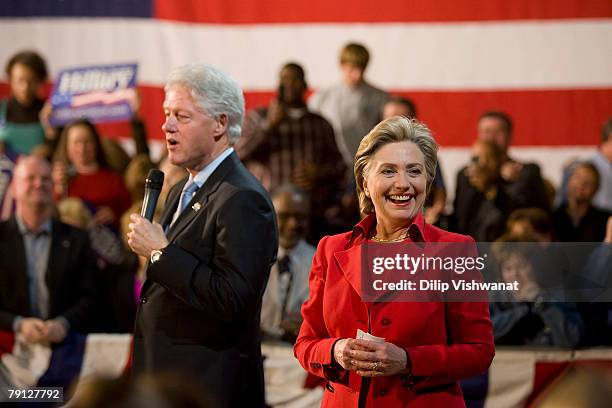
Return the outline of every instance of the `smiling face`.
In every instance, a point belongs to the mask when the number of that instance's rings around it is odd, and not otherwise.
[[[227,121],[225,116],[217,119],[208,114],[203,108],[196,104],[189,89],[181,85],[172,85],[166,91],[166,95],[163,106],[166,119],[162,127],[166,137],[166,147],[168,151],[168,157],[171,163],[184,168],[193,173],[199,172],[229,146],[227,135]]]
[[[51,169],[49,164],[42,159],[31,156],[20,161],[15,168],[14,174],[13,191],[17,205],[18,214],[25,208],[50,208],[53,202],[52,195],[52,188]]]
[[[86,126],[82,125],[75,125],[68,130],[66,144],[66,151],[68,158],[78,171],[97,165],[96,156],[97,152],[94,137]]]
[[[378,224],[387,229],[406,227],[423,208],[426,196],[427,176],[424,160],[424,155],[415,143],[408,141],[389,143],[379,148],[370,160],[364,183],[364,189],[370,197],[373,203]]]

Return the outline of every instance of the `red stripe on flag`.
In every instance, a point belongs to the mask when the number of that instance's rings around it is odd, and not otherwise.
[[[612,114],[612,88],[600,89],[558,90],[484,91],[398,91],[392,93],[403,95],[413,99],[417,106],[419,118],[429,126],[441,146],[470,146],[474,140],[477,120],[482,113],[488,110],[501,110],[510,114],[514,121],[515,129],[512,144],[516,146],[547,146],[582,145],[586,146],[599,144],[601,126]],[[149,139],[163,139],[161,127],[164,120],[162,106],[164,95],[162,86],[138,86],[142,96],[141,116],[146,120]],[[274,96],[273,91],[246,91],[245,96],[247,109],[267,105]],[[99,125],[102,134],[112,137],[129,137],[131,131],[129,125],[125,123]],[[0,84],[0,96],[8,94],[6,84]]]
[[[600,127],[612,114],[612,88],[605,89],[561,90],[546,90],[450,92],[407,92],[406,96],[414,100],[417,106],[419,118],[429,126],[442,146],[470,146],[476,136],[476,124],[481,114],[490,110],[501,110],[513,117],[514,131],[512,146],[529,146],[598,145],[600,140]]]
[[[209,0],[204,2],[199,0],[155,0],[154,14],[157,18],[187,22],[221,24],[309,23],[351,23],[364,22],[371,23],[394,22],[446,22],[554,19],[599,18],[612,17],[612,3],[608,0],[470,0],[444,0],[436,1],[414,0],[388,0],[383,4],[369,0],[358,0],[350,2],[332,2],[325,0],[291,1],[281,0],[245,0],[238,2],[229,2],[225,0]]]
[[[513,146],[544,145],[560,146],[567,145],[595,145],[599,143],[600,128],[603,123],[612,113],[612,88],[606,89],[560,90],[484,91],[461,92],[441,91],[397,92],[414,100],[417,106],[419,117],[431,128],[441,146],[470,146],[474,139],[477,120],[482,113],[488,110],[502,110],[513,116],[515,127]],[[151,138],[162,138],[161,125],[163,121],[162,105],[163,99],[163,89],[155,87],[140,87],[143,98],[142,114],[147,120],[147,127]],[[274,92],[245,92],[247,108],[267,105],[274,96]],[[129,135],[129,127],[118,133],[109,125],[105,125],[111,135]]]

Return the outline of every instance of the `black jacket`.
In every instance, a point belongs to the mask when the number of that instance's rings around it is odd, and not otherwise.
[[[197,192],[185,210],[167,231],[169,243],[158,261],[147,266],[147,278],[142,289],[134,336],[133,373],[172,371],[179,373],[193,381],[221,407],[264,406],[264,388],[263,367],[260,346],[260,312],[263,293],[278,246],[278,236],[274,209],[267,193],[233,153],[226,158]],[[176,210],[185,179],[174,186],[169,194],[160,224],[166,228]]]
[[[52,228],[51,245],[46,276],[46,283],[49,290],[49,318],[62,316],[67,319],[73,331],[83,331],[88,324],[93,304],[92,298],[93,258],[87,233],[53,219]],[[25,245],[15,217],[0,223],[0,330],[12,330],[13,319],[17,316],[32,317],[31,311]]]

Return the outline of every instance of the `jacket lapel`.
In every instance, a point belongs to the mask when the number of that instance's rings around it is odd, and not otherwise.
[[[361,288],[362,283],[361,276],[361,245],[352,245],[349,249],[341,251],[335,252],[334,256],[344,276],[350,284],[354,291],[361,296],[362,292]]]
[[[219,165],[196,193],[183,212],[178,217],[174,223],[169,228],[167,237],[169,242],[173,242],[178,235],[182,232],[208,203],[210,195],[214,193],[231,169],[235,167],[238,159],[234,152]],[[176,198],[177,203],[172,206],[175,210],[179,202]],[[179,191],[179,196],[185,183],[183,183]],[[174,214],[174,210],[170,213]]]
[[[343,274],[353,289],[363,300],[364,295],[372,292],[367,288],[363,288],[362,270],[370,268],[363,265],[363,252],[368,250],[367,245],[386,245],[384,244],[367,244],[365,238],[370,230],[374,227],[376,215],[372,214],[365,217],[355,228],[345,250],[336,252],[335,251],[334,256]],[[431,239],[431,227],[424,222],[423,216],[419,213],[415,218],[409,228],[409,233],[412,241],[418,246],[422,246],[427,239]],[[399,295],[399,292],[391,291],[385,291],[374,298],[372,303],[390,302]],[[398,248],[402,244],[395,244],[394,248]],[[365,282],[365,284],[371,284],[371,282]]]
[[[63,273],[70,255],[71,247],[71,241],[66,235],[64,228],[57,220],[53,219],[52,224],[51,242],[47,269],[45,279],[49,294],[49,317],[54,316],[54,310],[52,310],[52,305],[55,305],[56,291],[58,284],[64,280]]]
[[[14,288],[16,296],[21,298],[20,304],[26,308],[25,310],[30,310],[31,303],[27,272],[27,264],[25,248],[25,244],[16,220],[13,216],[9,222],[9,232],[7,236],[12,237],[19,237],[16,239],[7,239],[5,242],[7,249],[6,254],[11,257],[11,263],[15,272],[14,274],[15,284]]]
[[[160,223],[165,230],[168,227],[177,208],[180,197],[182,190],[188,179],[189,178],[185,177],[173,186],[168,194],[160,219]]]

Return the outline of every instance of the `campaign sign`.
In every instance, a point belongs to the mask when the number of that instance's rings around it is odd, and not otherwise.
[[[60,71],[58,78],[53,88],[51,97],[52,111],[49,122],[54,126],[61,126],[78,119],[85,118],[94,123],[112,122],[129,120],[133,116],[133,112],[128,100],[133,99],[135,95],[137,64],[129,64],[102,65],[72,68]]]

